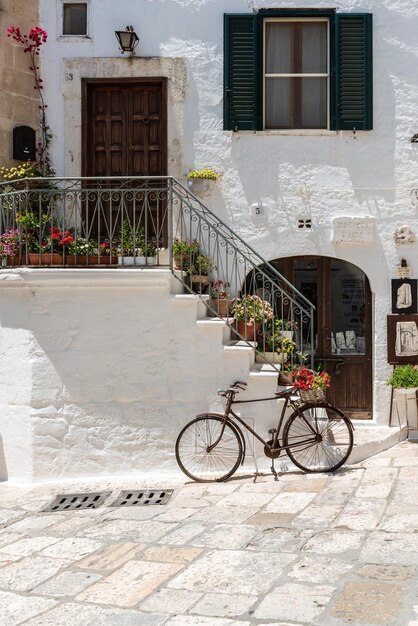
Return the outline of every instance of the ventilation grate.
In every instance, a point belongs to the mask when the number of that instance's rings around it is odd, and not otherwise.
[[[125,491],[121,492],[117,499],[109,506],[115,507],[119,506],[160,505],[165,505],[169,500],[173,492],[173,489],[150,489],[152,490]]]
[[[105,492],[100,492],[76,494],[63,494],[57,495],[54,499],[43,511],[46,512],[65,511],[69,510],[92,509],[100,507],[112,492],[110,490]]]

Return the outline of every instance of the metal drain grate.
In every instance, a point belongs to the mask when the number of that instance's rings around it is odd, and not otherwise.
[[[149,489],[151,490],[125,491],[121,492],[117,499],[110,506],[114,507],[121,506],[156,505],[165,505],[171,497],[173,490],[167,489]]]
[[[99,492],[76,494],[63,494],[57,495],[54,499],[43,511],[46,512],[65,511],[69,510],[92,509],[100,507],[112,492],[110,490],[105,492]]]

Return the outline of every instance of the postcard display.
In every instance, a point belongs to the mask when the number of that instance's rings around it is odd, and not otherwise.
[[[331,283],[332,297],[332,321],[331,346],[333,355],[364,355],[366,351],[365,328],[365,286],[364,275],[358,274],[351,267],[349,271],[341,268],[337,273],[332,275]]]

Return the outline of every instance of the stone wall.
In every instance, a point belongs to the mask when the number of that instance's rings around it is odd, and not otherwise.
[[[33,78],[33,74],[29,69],[29,58],[20,46],[7,37],[7,28],[13,25],[19,27],[22,32],[28,32],[32,27],[39,25],[38,6],[38,0],[0,0],[0,141],[0,166],[9,166],[15,163],[12,159],[12,131],[15,126],[26,125],[38,129],[39,121],[38,99],[35,95]]]

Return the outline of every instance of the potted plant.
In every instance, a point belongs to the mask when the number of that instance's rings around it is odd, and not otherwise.
[[[292,378],[293,384],[299,391],[302,402],[313,403],[324,402],[326,389],[330,387],[330,382],[331,378],[327,372],[323,371],[317,371],[311,370],[305,367],[301,367],[300,369],[295,369],[286,374]]]
[[[7,229],[4,233],[0,235],[0,255],[1,265],[10,266],[18,264],[19,247],[20,243],[19,230],[17,229]]]
[[[256,354],[256,362],[268,362],[272,363],[285,364],[290,356],[293,354],[296,348],[296,343],[289,338],[274,334],[267,334],[265,338],[265,352]]]
[[[201,169],[188,171],[187,177],[189,188],[194,195],[201,197],[206,195],[210,192],[215,181],[221,177],[222,173],[215,170],[209,167],[206,167]]]
[[[134,229],[131,225],[128,219],[122,221],[122,225],[117,240],[118,265],[133,265],[137,264],[137,260],[143,239],[143,230],[140,228]]]
[[[237,321],[237,330],[238,334],[248,340],[255,341],[256,333],[260,330],[263,323],[267,323],[272,318],[273,314],[272,306],[266,301],[255,295],[246,295],[241,298],[235,299],[231,312],[233,316]]]
[[[297,323],[291,320],[281,319],[274,319],[274,330],[278,333],[283,337],[292,340],[294,335],[294,332],[297,327]]]
[[[229,294],[230,283],[226,282],[222,280],[211,281],[210,291],[210,295],[213,302],[215,308],[219,317],[228,316],[229,309],[233,301],[229,299],[230,293]]]
[[[410,364],[396,366],[387,383],[387,384],[393,387],[394,393],[394,401],[397,411],[398,423],[406,425],[415,429],[417,428],[417,402],[418,380],[418,369]]]
[[[156,261],[157,247],[149,242],[145,243],[145,239],[143,236],[139,252],[138,261],[139,265],[144,265],[148,266],[151,265],[155,265]]]
[[[189,283],[192,290],[196,293],[206,293],[209,285],[209,275],[212,270],[216,268],[213,263],[211,258],[200,254],[194,258],[193,262],[187,270],[189,277]]]
[[[173,253],[174,269],[187,271],[190,266],[193,265],[194,260],[199,254],[199,243],[195,240],[185,240],[175,239],[173,242]]]

